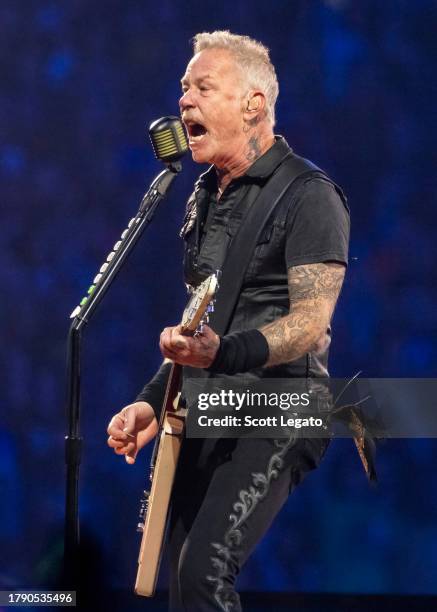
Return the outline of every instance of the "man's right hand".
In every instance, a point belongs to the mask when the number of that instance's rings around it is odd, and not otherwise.
[[[155,437],[158,430],[158,424],[152,407],[148,402],[140,401],[126,406],[110,420],[107,430],[109,437],[107,443],[112,448],[116,454],[125,455],[125,459],[128,464],[133,464],[139,450]]]

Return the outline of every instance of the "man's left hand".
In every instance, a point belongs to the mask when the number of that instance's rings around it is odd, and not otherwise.
[[[164,357],[169,359],[178,364],[201,368],[208,368],[213,362],[216,356],[220,343],[220,337],[208,326],[204,325],[201,333],[196,334],[196,336],[186,336],[181,334],[181,326],[166,327],[161,334],[160,339],[160,349]]]

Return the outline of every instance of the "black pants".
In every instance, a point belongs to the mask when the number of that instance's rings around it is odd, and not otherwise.
[[[240,569],[269,527],[290,493],[309,471],[318,465],[328,445],[328,440],[311,439],[290,440],[242,439],[188,439],[184,442],[175,483],[169,533],[170,559],[170,612],[208,612],[212,611],[239,612],[241,608],[239,597],[235,590],[235,581]]]

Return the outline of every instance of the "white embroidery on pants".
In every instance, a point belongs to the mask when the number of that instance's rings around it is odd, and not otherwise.
[[[224,612],[231,612],[239,602],[238,596],[232,587],[225,584],[225,580],[229,573],[228,569],[234,550],[240,546],[243,539],[241,527],[253,512],[259,503],[268,493],[271,481],[277,478],[284,464],[284,456],[296,440],[294,434],[290,439],[274,440],[274,444],[279,450],[270,457],[265,474],[261,472],[252,473],[252,484],[246,489],[239,490],[239,500],[233,504],[233,513],[229,515],[230,526],[224,535],[224,543],[212,542],[211,546],[215,549],[215,556],[211,556],[211,563],[215,570],[215,575],[207,575],[207,580],[215,585],[214,598]]]

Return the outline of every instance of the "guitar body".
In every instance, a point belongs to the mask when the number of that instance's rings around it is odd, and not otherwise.
[[[140,515],[143,521],[143,510],[146,511],[144,523],[139,524],[142,535],[135,588],[135,594],[150,597],[154,595],[163,549],[172,490],[184,433],[187,409],[179,407],[179,393],[182,369],[180,365],[173,364],[167,385],[163,408],[161,415],[158,433],[151,462],[151,488],[146,507],[141,510]],[[196,332],[206,318],[217,287],[217,275],[211,275],[194,291],[182,317],[182,332],[188,335]]]
[[[185,425],[185,410],[181,409],[171,414],[166,415],[160,438],[155,467],[153,472],[152,485],[148,502],[148,506],[138,561],[138,568],[135,586],[136,594],[149,597],[154,595],[162,554],[171,494],[182,442]]]

